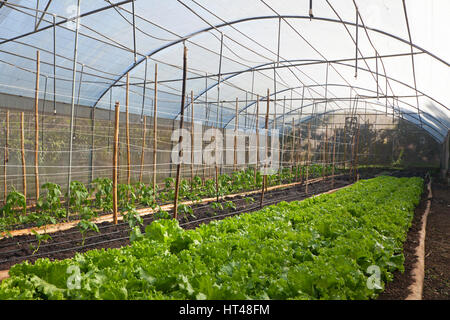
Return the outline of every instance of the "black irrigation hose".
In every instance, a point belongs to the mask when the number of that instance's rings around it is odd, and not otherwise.
[[[45,253],[40,253],[32,255],[17,257],[0,261],[0,265],[6,263],[18,260],[26,261],[29,258],[51,255],[62,252],[70,251],[74,251],[85,248],[99,245],[107,243],[115,242],[129,239],[128,236],[103,241],[99,242],[95,242],[91,244],[86,244],[82,246],[77,246],[49,252]],[[225,214],[195,220],[180,224],[180,226],[184,226],[190,224],[210,219],[211,220],[216,220],[217,218],[235,215],[245,212],[251,212],[255,211],[261,206],[255,205],[254,207],[232,212]],[[263,206],[267,206],[272,204],[281,202],[291,198],[295,199],[300,195],[308,195],[304,192],[296,192],[295,195],[288,196],[274,200],[265,202]],[[96,235],[91,237],[85,238],[85,240],[108,235],[128,231],[126,230],[119,230],[109,233],[100,235]],[[62,241],[61,243],[51,244],[52,245],[59,245],[63,243]],[[322,191],[320,187],[316,191]],[[73,242],[74,240],[64,242]],[[328,188],[323,188],[324,190]]]

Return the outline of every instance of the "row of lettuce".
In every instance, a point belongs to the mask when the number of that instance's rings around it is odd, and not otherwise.
[[[41,186],[42,194],[38,200],[34,209],[27,212],[25,196],[14,188],[9,192],[0,211],[0,232],[13,229],[17,226],[31,224],[38,227],[63,221],[67,219],[69,215],[78,215],[85,223],[97,217],[99,212],[112,212],[113,204],[113,184],[110,178],[96,178],[89,187],[78,181],[72,181],[70,185],[71,192],[69,198],[68,193],[64,194],[60,185],[49,182]],[[199,201],[205,197],[214,197],[261,188],[262,176],[259,171],[255,171],[251,168],[227,174],[219,174],[217,186],[214,179],[203,179],[196,175],[192,181],[181,179],[179,198],[183,200]],[[118,184],[118,206],[121,211],[128,211],[140,205],[157,209],[160,205],[173,201],[175,193],[175,180],[171,177],[164,179],[164,185],[154,191],[152,186],[142,183],[130,184]],[[297,181],[305,177],[307,167],[301,165],[290,168],[282,168],[279,173],[268,176],[268,186]],[[308,178],[318,177],[322,174],[331,174],[333,166],[323,166],[315,164],[308,167]],[[69,202],[69,207],[62,202]]]
[[[402,247],[412,220],[414,208],[419,203],[424,181],[420,178],[398,178],[383,176],[368,180],[362,180],[351,186],[330,194],[325,194],[298,202],[283,202],[256,212],[212,222],[192,230],[181,229],[177,221],[170,219],[158,220],[147,226],[143,237],[120,249],[92,250],[66,260],[52,262],[47,259],[39,259],[33,264],[26,262],[14,266],[9,270],[10,277],[0,284],[0,299],[366,299],[375,298],[393,278],[393,271],[398,270],[403,271],[404,258]]]

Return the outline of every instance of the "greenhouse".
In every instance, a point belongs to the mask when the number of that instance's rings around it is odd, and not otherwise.
[[[421,300],[450,298],[449,242],[450,226],[450,26],[448,1],[388,0],[224,0],[0,0],[0,300],[14,299],[227,300]],[[252,314],[267,310],[262,306]]]

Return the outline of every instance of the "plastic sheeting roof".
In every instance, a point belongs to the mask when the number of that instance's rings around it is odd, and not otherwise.
[[[391,0],[312,0],[312,17],[308,16],[310,0],[296,0],[134,0],[134,14],[132,1],[80,0],[81,14],[77,52],[76,101],[87,106],[109,109],[113,101],[125,102],[125,75],[130,72],[130,112],[152,115],[155,62],[158,64],[158,117],[176,118],[180,109],[183,44],[188,48],[188,94],[192,89],[195,99],[195,119],[222,126],[234,126],[236,97],[240,111],[239,124],[247,124],[255,114],[255,101],[257,93],[263,100],[269,88],[271,96],[270,113],[289,121],[293,116],[297,121],[307,120],[312,113],[327,113],[355,107],[400,117],[426,130],[438,141],[442,141],[450,128],[450,43],[449,1]],[[34,93],[36,50],[40,50],[42,77],[47,77],[46,98],[68,103],[72,102],[72,82],[76,24],[74,19],[64,23],[64,19],[76,17],[78,0],[0,0],[0,92],[32,97]],[[260,115],[265,114],[265,101],[260,108]],[[41,99],[45,91],[41,82]],[[55,96],[53,84],[54,76],[56,85]]]

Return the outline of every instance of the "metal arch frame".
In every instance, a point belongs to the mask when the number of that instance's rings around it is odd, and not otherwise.
[[[301,106],[303,107],[295,108],[286,113],[285,116],[297,111],[321,102],[314,102]],[[388,108],[392,109],[396,118],[401,118],[398,114],[402,114],[413,117],[414,113],[408,113],[402,112],[395,114],[395,109],[391,106]],[[421,110],[421,113],[431,118],[445,126],[445,124],[443,124],[437,119],[433,116],[427,112]],[[293,88],[283,89],[275,93],[270,94],[270,96],[294,89],[302,88],[301,86]],[[441,133],[431,126],[428,123],[424,122],[425,125],[435,132],[440,136],[445,137]],[[359,87],[354,86],[354,88],[371,92],[375,93],[376,91],[370,89]],[[244,108],[239,111],[239,113],[249,108],[257,102],[252,102]],[[441,140],[429,131],[425,129],[436,141],[441,142]],[[327,84],[330,86],[334,86],[349,87],[348,85],[344,84]],[[229,121],[224,125],[224,128],[228,126],[234,118],[235,117],[231,117]],[[323,112],[322,114],[326,114],[330,112],[335,112],[339,110],[334,109],[327,112]],[[410,104],[403,101],[399,100],[401,103],[414,107]],[[416,126],[415,123],[406,119],[402,119],[404,120]],[[261,97],[260,101],[266,101],[265,97]],[[320,84],[316,85],[310,85],[313,86],[323,86]],[[379,104],[370,101],[370,104]],[[278,120],[283,116],[280,116],[275,119]],[[345,111],[345,108],[341,109]],[[271,119],[270,122],[274,122]],[[376,111],[376,109],[372,109]],[[417,127],[420,128],[420,126]]]
[[[401,81],[382,74],[376,73],[380,76],[385,77],[388,79],[405,86],[412,90],[416,90],[413,87]],[[419,90],[417,92],[435,102],[444,108],[448,110],[449,108],[433,98]],[[445,128],[449,129],[447,125],[443,123],[431,115],[423,111],[419,111],[431,117],[435,120]],[[333,61],[329,61],[329,62],[353,68],[355,66],[344,63]],[[248,72],[253,70],[249,69],[232,75],[223,80],[225,80],[235,76],[243,73],[244,72]],[[364,71],[369,72],[369,70],[359,66],[358,69]],[[309,60],[314,61],[321,63],[325,63],[328,61],[318,60]],[[239,111],[239,115],[243,110],[244,111],[254,103],[253,103]],[[211,85],[207,90],[213,88],[218,83],[214,83],[216,84]],[[369,89],[365,88],[358,88],[364,90],[376,92]],[[288,88],[281,91],[282,92],[292,89],[293,88]],[[404,103],[412,107],[413,108],[418,109],[415,107],[402,101]],[[225,127],[230,123],[228,122],[223,126]],[[285,62],[298,61],[296,60],[291,60]],[[317,85],[311,85],[310,87],[315,86],[319,86]],[[297,64],[294,66],[298,66],[302,64]],[[205,89],[199,96],[205,92]],[[291,67],[289,66],[283,66],[286,67]],[[343,86],[348,86],[347,84]],[[299,86],[295,88],[300,88]],[[230,121],[234,118],[232,117]],[[389,107],[392,109],[392,106]],[[272,63],[267,63],[270,64]],[[324,85],[319,85],[322,86]]]
[[[394,111],[394,117],[405,121],[412,124],[414,126],[427,132],[431,137],[440,144],[445,136],[436,129],[426,122],[429,121],[422,121],[422,125],[423,125],[431,129],[431,131],[423,128],[419,124],[409,120],[405,118],[407,116],[413,118],[419,122],[419,118],[416,117],[416,113],[408,113],[402,112],[401,114],[405,116],[405,117],[400,117],[398,112],[396,115]],[[326,112],[323,112],[316,115],[317,116],[333,113],[340,110],[334,109]],[[373,111],[378,112],[382,115],[385,115],[385,113],[374,108],[367,109]],[[368,102],[369,104],[382,106],[384,108],[385,105],[383,104],[372,102]],[[431,117],[435,119],[433,116],[428,113],[421,111],[422,114]],[[300,120],[299,122],[303,122],[309,119],[313,118],[313,116],[305,117],[308,118],[303,121]],[[288,113],[299,110],[299,108],[296,109],[289,112]],[[436,133],[437,135],[432,134],[432,131]],[[346,110],[349,108],[344,108],[341,110]],[[395,108],[390,108],[393,109]],[[443,137],[441,138],[438,137]]]
[[[429,131],[420,126],[420,124],[414,122],[403,118],[404,119],[400,119],[405,121],[411,124],[415,127],[422,130],[427,134],[435,141],[439,144],[443,143],[440,139]],[[307,117],[302,121],[301,120],[297,123],[303,123],[307,121],[312,119],[314,117],[321,116],[334,113],[340,110],[329,110],[329,111],[316,114],[315,116],[311,116]],[[424,122],[423,123],[424,125],[432,129],[437,132],[439,136],[442,136],[442,134],[428,124]],[[381,116],[382,115],[384,114],[383,112],[375,109],[371,108],[367,110],[371,110],[376,112],[374,113],[379,112]],[[411,113],[406,115],[410,116],[418,121],[418,118],[413,117]],[[342,110],[346,110],[349,108],[346,108]],[[399,118],[397,115],[396,118]],[[380,105],[383,106],[384,108],[384,105]]]
[[[304,66],[315,64],[332,63],[350,67],[355,67],[344,63],[343,64],[342,60],[348,61],[354,60],[354,58],[350,59],[340,59],[329,61],[320,60],[314,59],[297,59],[280,61],[280,63],[290,63],[298,61],[310,61],[310,63],[283,65],[276,68],[286,68]],[[445,109],[449,110],[449,108],[444,105],[430,96],[421,91],[416,89],[404,82],[385,75],[380,73],[375,72],[377,76],[381,76],[407,87],[412,90],[417,92],[435,102],[440,105]],[[233,73],[225,78],[221,79],[220,83],[225,81],[236,76],[249,72],[261,70],[266,70],[266,68],[258,69],[275,63],[269,62],[264,64],[253,67],[237,72]],[[204,90],[199,93],[194,99],[195,101],[201,96],[218,85],[215,81],[211,86]],[[358,67],[359,70],[362,70],[367,72],[374,73],[374,71],[368,70],[363,67]],[[180,113],[175,115],[174,120],[178,117]],[[188,109],[190,102],[184,107]],[[419,111],[420,111],[417,107],[411,106]],[[371,59],[371,57],[367,57],[364,59]],[[444,123],[443,125],[448,128]]]
[[[270,16],[258,16],[243,18],[211,26],[198,30],[151,51],[150,53],[142,57],[127,68],[125,70],[120,76],[111,83],[109,87],[102,92],[93,106],[95,108],[99,102],[113,86],[114,86],[128,73],[140,64],[146,59],[161,51],[173,46],[202,33],[227,26],[244,22],[261,20],[272,19],[312,19],[321,21],[330,22],[354,26],[358,25],[354,22],[342,21],[336,19],[320,17],[314,17],[298,15],[272,15]],[[417,45],[411,42],[387,32],[372,27],[364,26],[369,30],[379,33],[397,40],[409,45],[423,52],[450,67],[450,63],[449,63]]]

